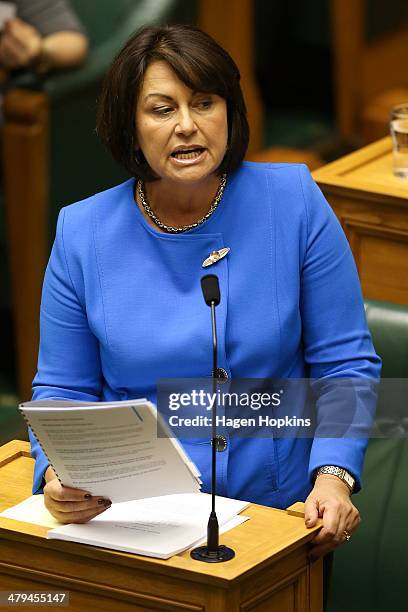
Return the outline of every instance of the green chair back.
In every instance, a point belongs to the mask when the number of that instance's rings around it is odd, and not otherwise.
[[[407,438],[391,439],[371,439],[367,451],[363,479],[363,489],[354,499],[362,517],[362,523],[349,544],[340,547],[335,553],[334,568],[327,612],[405,612],[408,608],[405,589],[408,572],[408,531],[407,526],[408,506],[408,442]],[[366,309],[368,322],[376,349],[383,360],[382,376],[388,378],[408,378],[408,308],[401,306],[379,302],[366,302]]]

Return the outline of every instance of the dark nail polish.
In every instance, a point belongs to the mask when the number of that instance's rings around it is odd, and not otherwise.
[[[109,500],[104,500],[104,506],[106,507],[110,507],[112,504],[113,503]]]
[[[92,496],[91,495],[91,494],[86,494],[85,493],[84,498],[88,500],[89,498],[90,500]]]

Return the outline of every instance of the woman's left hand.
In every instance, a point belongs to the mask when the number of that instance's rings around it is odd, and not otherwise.
[[[310,554],[312,560],[324,555],[347,541],[347,534],[351,535],[358,527],[361,521],[359,511],[353,504],[350,497],[350,489],[336,475],[321,474],[316,478],[315,485],[305,502],[305,525],[312,528],[320,517],[323,521],[323,527],[312,541],[312,548]]]

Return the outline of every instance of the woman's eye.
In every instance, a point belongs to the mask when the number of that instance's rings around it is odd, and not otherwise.
[[[162,115],[166,115],[170,113],[173,109],[170,107],[166,106],[163,106],[159,107],[155,107],[152,109],[155,114]]]
[[[211,99],[206,99],[198,102],[197,106],[200,108],[205,110],[210,108],[211,107],[213,102],[212,101]]]

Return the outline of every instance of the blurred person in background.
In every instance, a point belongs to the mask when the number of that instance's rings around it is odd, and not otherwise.
[[[15,0],[14,2],[0,3],[0,10],[2,5],[15,4],[15,16],[7,20],[3,24],[0,36],[0,67],[8,71],[23,69],[33,69],[37,72],[44,73],[50,70],[74,67],[80,65],[86,59],[88,47],[88,39],[82,26],[67,0]]]

